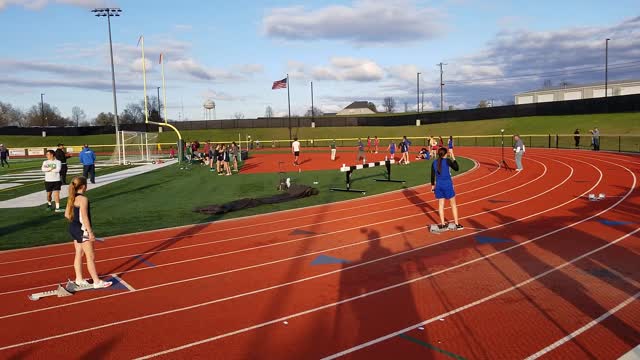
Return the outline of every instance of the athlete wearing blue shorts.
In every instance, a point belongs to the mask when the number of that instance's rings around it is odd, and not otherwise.
[[[464,228],[459,224],[457,206],[455,197],[456,195],[453,186],[450,170],[459,171],[459,166],[452,153],[448,155],[448,150],[442,147],[438,149],[438,155],[432,164],[431,171],[431,180],[432,190],[439,201],[439,210],[440,222],[439,226],[442,230],[447,228],[444,215],[444,205],[445,199],[449,200],[453,214],[456,230],[460,230]]]

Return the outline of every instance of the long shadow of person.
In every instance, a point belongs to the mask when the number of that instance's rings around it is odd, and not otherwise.
[[[637,288],[632,282],[637,282],[640,271],[640,264],[637,260],[637,255],[620,246],[613,244],[606,249],[608,260],[615,259],[615,263],[621,263],[634,268],[635,279],[631,282],[619,276],[617,272],[605,271],[607,272],[594,271],[591,261],[585,260],[574,262],[571,266],[580,269],[578,273],[570,271],[571,267],[566,267],[561,271],[556,270],[548,275],[540,277],[537,281],[542,284],[551,292],[570,304],[582,314],[594,320],[611,309],[603,307],[601,299],[594,299],[592,285],[602,288],[602,279],[597,275],[605,273],[607,284],[629,295],[636,294]],[[558,266],[558,261],[552,257],[559,257],[568,262],[589,251],[604,246],[610,242],[595,234],[585,232],[574,226],[562,231],[562,240],[553,241],[543,238],[535,242],[537,248],[544,249],[551,256],[548,260],[531,253],[525,245],[502,253],[511,259],[512,264],[516,264],[533,278]],[[533,299],[522,287],[515,290],[547,320],[566,336],[575,329],[565,327],[557,314],[549,311],[549,299]],[[630,338],[627,334],[638,334],[633,328],[615,316],[611,316],[608,320],[599,324],[606,327],[614,334],[622,334],[621,339],[630,346],[637,346],[637,339]],[[565,226],[585,217],[591,210],[585,207],[572,210],[576,215],[553,217],[553,229]],[[497,258],[486,259],[490,265],[506,280],[514,286],[517,281],[514,275],[507,274],[498,264]],[[536,217],[524,222],[527,228],[549,228],[549,219]],[[523,234],[518,234],[516,229],[507,228],[500,230],[500,238],[527,240]],[[498,211],[484,209],[504,224],[517,220]],[[498,251],[514,245],[514,242],[504,244],[491,244]],[[585,347],[576,342],[577,346],[581,348],[584,354],[593,357]],[[607,254],[617,254],[612,258]],[[476,248],[479,255],[483,254]]]
[[[365,295],[371,292],[378,290],[387,286],[407,281],[407,272],[403,265],[404,260],[395,258],[348,270],[350,268],[373,260],[387,257],[393,254],[390,250],[382,246],[379,239],[381,235],[377,230],[362,228],[361,233],[366,234],[368,241],[368,247],[362,254],[359,260],[343,265],[339,286],[339,300],[352,300],[337,306],[335,321],[335,330],[333,340],[339,349],[349,348],[420,322],[421,318],[416,308],[412,287],[408,285],[402,286],[370,296]]]

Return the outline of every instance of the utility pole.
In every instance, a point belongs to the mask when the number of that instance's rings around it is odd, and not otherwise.
[[[447,65],[446,63],[442,63],[442,62],[436,65],[440,67],[440,92],[441,98],[440,105],[441,113],[443,110],[443,88],[444,84],[443,79],[443,65]]]
[[[606,38],[605,45],[605,98],[609,97],[608,96],[608,43],[610,40],[610,38]]]
[[[314,100],[313,87],[313,83],[311,80],[311,108],[312,124],[316,123],[315,122],[314,105]]]
[[[421,112],[424,112],[424,89],[422,92],[421,107]]]
[[[43,98],[45,94],[43,93],[41,93],[41,106],[42,122],[43,126],[47,126],[45,124],[45,120],[44,105]]]
[[[416,94],[417,98],[416,105],[416,112],[420,112],[420,72],[417,72],[417,81],[416,86],[417,84],[417,90]]]

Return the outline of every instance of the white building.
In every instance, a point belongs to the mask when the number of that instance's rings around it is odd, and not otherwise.
[[[570,86],[561,86],[525,92],[515,95],[515,105],[524,104],[586,99],[604,97],[604,83],[597,84]],[[640,94],[640,80],[628,80],[626,81],[614,81],[608,82],[607,89],[607,96],[616,96],[636,94]]]
[[[343,109],[339,111],[336,115],[340,116],[349,115],[358,115],[375,114],[376,112],[372,110],[368,101],[355,101]]]

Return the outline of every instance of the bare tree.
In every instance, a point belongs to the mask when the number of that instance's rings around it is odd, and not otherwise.
[[[477,106],[477,108],[484,108],[488,107],[489,104],[487,100],[481,100]]]
[[[368,102],[367,107],[374,112],[377,113],[378,111],[375,104],[371,102]]]
[[[241,112],[237,112],[234,114],[234,118],[238,120],[243,119],[245,118],[244,114]]]
[[[72,114],[71,118],[74,123],[78,126],[79,126],[80,121],[82,121],[86,119],[86,115],[84,111],[79,107],[75,105],[72,109]]]
[[[383,107],[385,108],[386,112],[390,113],[394,111],[396,106],[396,102],[394,98],[392,97],[385,97],[383,100]]]
[[[324,114],[323,111],[318,108],[314,106],[313,109],[313,115],[311,109],[307,110],[307,111],[305,114],[306,117],[311,117],[312,115],[317,116],[321,116]]]
[[[58,108],[47,103],[34,105],[26,112],[25,117],[25,122],[27,126],[64,126],[72,122],[70,120],[62,116]]]
[[[19,108],[14,108],[11,104],[7,103],[0,102],[0,126],[24,126],[25,118],[24,113]]]
[[[265,110],[265,117],[268,118],[272,118],[274,114],[271,106],[267,106]]]
[[[112,113],[106,113],[102,112],[98,114],[98,115],[94,120],[94,124],[98,126],[101,126],[114,125],[114,117]]]

